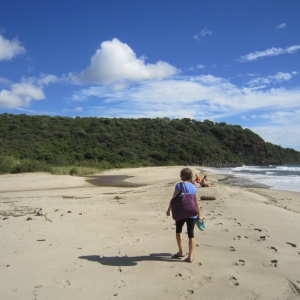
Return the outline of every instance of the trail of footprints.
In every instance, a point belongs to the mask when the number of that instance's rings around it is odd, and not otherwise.
[[[267,230],[265,229],[258,228],[254,227],[254,230],[261,234],[260,236],[259,234],[257,241],[262,242],[263,242],[270,238],[271,237],[267,234]],[[214,220],[223,215],[220,213],[215,215],[215,211],[216,207],[215,207],[210,210],[208,214],[205,215],[209,217],[209,220]],[[246,261],[242,259],[238,259],[237,261],[233,262],[233,265],[236,266],[242,267],[246,265]],[[267,265],[264,266],[278,267],[279,260],[277,259],[271,259]],[[239,284],[236,277],[232,276],[229,280],[232,285],[234,286],[238,286]],[[249,236],[244,236],[238,235],[232,238],[236,241],[244,239],[249,239]],[[236,226],[242,226],[242,223],[240,222],[235,218],[227,218],[225,219],[232,220],[235,222]],[[278,249],[276,247],[272,246],[267,248],[272,251],[274,254],[278,254]],[[230,246],[228,251],[238,251],[238,248],[235,246]],[[295,248],[298,246],[294,243],[288,242],[286,242],[286,244],[291,246],[291,247]],[[221,222],[218,223],[215,223],[215,225],[220,226],[225,225]],[[226,228],[222,231],[228,232],[230,231]],[[256,225],[251,224],[251,227],[250,226],[248,226],[249,228]],[[296,253],[300,254],[300,251]]]
[[[254,227],[255,225],[251,224],[251,225],[247,227],[255,229],[253,231],[257,231],[259,235],[256,241],[263,242],[271,237],[267,234],[267,230]],[[200,281],[197,283],[193,283],[181,296],[182,299],[190,298],[194,293],[196,289],[203,285]],[[215,220],[219,217],[223,217],[222,212],[215,215],[215,210],[217,210],[218,205],[212,208],[206,216],[207,216],[209,220]],[[178,280],[186,281],[184,280],[191,280],[192,276],[186,272],[179,272],[174,275]],[[235,276],[230,276],[228,279],[228,284],[237,288],[240,284]],[[233,261],[233,265],[237,267],[242,267],[246,266],[246,260],[240,258],[234,262]],[[274,267],[278,267],[279,259],[271,259],[266,266]],[[244,239],[250,240],[248,236],[236,235],[238,236],[233,237],[233,240],[238,241]],[[235,222],[235,226],[244,226],[235,218],[225,218],[228,220]],[[119,289],[126,287],[124,280],[119,280],[117,284]],[[204,276],[203,279],[206,283],[213,283],[212,277],[208,276]],[[278,254],[278,249],[273,246],[267,248],[272,251],[274,254]],[[238,251],[238,247],[234,246],[230,246],[228,251]],[[291,246],[291,247],[295,248],[298,246],[295,244],[290,242],[286,242],[286,244]],[[117,267],[115,271],[119,273],[124,271],[121,267]],[[220,226],[225,225],[221,222],[217,223],[214,224]],[[199,267],[203,266],[202,265],[201,261],[196,265]],[[229,231],[226,227],[222,230],[229,233]],[[114,296],[118,296],[117,292]],[[209,202],[205,204],[210,204]],[[300,254],[300,252],[296,253]]]

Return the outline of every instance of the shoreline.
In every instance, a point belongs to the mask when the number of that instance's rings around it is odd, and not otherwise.
[[[264,188],[269,189],[272,187],[265,184],[262,184],[251,180],[247,178],[244,178],[233,175],[224,175],[224,177],[223,179],[219,179],[219,182],[230,185],[231,186],[245,187],[250,188]]]
[[[129,300],[139,294],[144,299],[192,299],[204,296],[207,300],[222,299],[298,299],[300,284],[299,270],[300,248],[300,220],[299,193],[273,190],[264,188],[253,188],[233,186],[223,183],[222,176],[211,174],[201,167],[189,167],[197,174],[208,174],[212,187],[198,189],[199,196],[214,196],[216,200],[201,200],[200,203],[206,226],[205,232],[195,228],[196,245],[193,264],[171,257],[177,250],[174,221],[165,214],[182,166],[110,170],[100,176],[118,176],[126,183],[140,185],[135,187],[97,186],[87,182],[84,178],[68,176],[55,176],[45,173],[33,174],[1,175],[0,190],[1,261],[0,266],[2,299],[71,299],[78,300],[84,297],[88,299],[117,299]],[[184,229],[183,241],[186,252],[188,240]],[[37,216],[36,212],[41,207],[45,215]]]

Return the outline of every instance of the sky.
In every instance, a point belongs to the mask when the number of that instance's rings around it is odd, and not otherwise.
[[[300,151],[300,0],[294,0],[121,0],[30,0],[0,0],[0,113],[79,117],[136,118],[190,118],[199,121],[208,120],[241,126],[257,133],[267,142]]]

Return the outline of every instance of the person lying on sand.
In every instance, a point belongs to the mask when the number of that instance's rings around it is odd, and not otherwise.
[[[209,187],[210,185],[209,181],[207,181],[207,175],[205,175],[202,179],[200,183],[201,187]]]

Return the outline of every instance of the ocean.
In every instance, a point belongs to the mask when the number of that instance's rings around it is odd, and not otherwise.
[[[228,180],[224,181],[232,185],[251,187],[267,187],[271,189],[282,190],[286,190],[291,191],[300,192],[300,165],[296,165],[276,166],[271,165],[269,166],[246,166],[231,168],[204,168],[208,171],[212,173],[228,176]]]

